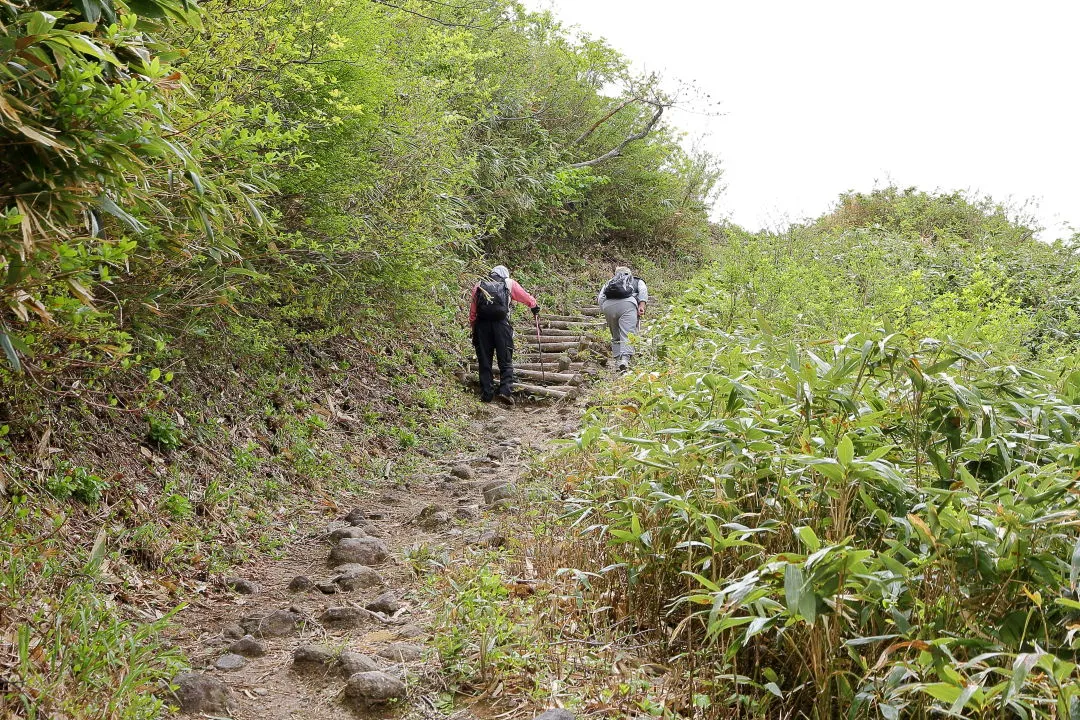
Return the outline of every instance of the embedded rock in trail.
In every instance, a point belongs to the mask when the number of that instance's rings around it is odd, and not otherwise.
[[[302,618],[299,613],[288,610],[277,610],[265,616],[251,616],[241,620],[240,624],[246,633],[259,637],[286,637],[294,632]]]
[[[288,586],[288,590],[291,592],[304,592],[309,590],[313,587],[313,583],[310,578],[300,575],[302,576],[297,576],[291,580]]]
[[[385,544],[380,540],[373,538],[345,538],[332,548],[328,561],[335,566],[347,564],[356,564],[370,566],[380,564],[388,558],[389,553]]]
[[[367,612],[360,608],[348,607],[330,607],[320,617],[320,621],[323,625],[335,628],[353,628],[358,627],[363,624],[368,617]]]
[[[546,711],[541,714],[536,716],[533,720],[575,720],[574,714],[564,709],[552,709]]]
[[[378,572],[372,568],[361,564],[347,564],[337,567],[338,574],[330,581],[335,583],[342,589],[347,591],[385,587],[386,583]]]
[[[379,667],[375,660],[368,656],[358,652],[346,650],[338,658],[339,667],[343,675],[347,678],[361,672],[368,672],[379,671]]]
[[[408,643],[398,642],[394,642],[389,645],[378,653],[378,656],[387,659],[397,662],[411,662],[421,660],[424,649],[420,646]]]
[[[376,599],[366,605],[366,609],[376,612],[381,612],[387,615],[392,615],[402,608],[402,604],[397,598],[394,592],[388,591],[378,596]]]
[[[488,547],[494,549],[503,547],[506,542],[506,538],[503,534],[489,530],[482,533],[477,540],[476,544],[484,547]]]
[[[266,654],[268,649],[265,643],[248,634],[244,636],[232,644],[229,648],[229,652],[238,655],[246,657],[260,657]]]
[[[399,627],[397,631],[397,635],[404,638],[412,638],[423,637],[427,635],[427,632],[415,625],[407,624]]]
[[[321,582],[316,585],[316,588],[321,592],[328,595],[335,594],[339,591],[339,587],[331,581]]]
[[[222,680],[211,676],[199,673],[185,673],[178,676],[174,681],[176,688],[174,695],[182,712],[190,714],[229,714],[232,710],[233,703],[231,692]]]
[[[463,507],[460,507],[455,510],[455,517],[462,520],[470,521],[477,520],[480,516],[479,509],[474,506],[467,506]]]
[[[247,664],[247,660],[243,657],[237,654],[232,653],[228,653],[219,658],[215,664],[216,669],[227,671],[236,670],[243,667]]]
[[[222,634],[224,638],[231,639],[239,639],[245,636],[246,634],[245,630],[238,624],[234,623],[226,626],[223,630]]]
[[[465,480],[471,480],[474,476],[474,471],[468,464],[461,463],[452,467],[450,474],[455,477]]]
[[[494,447],[489,450],[487,456],[492,460],[497,461],[501,461],[506,457],[507,447],[499,445]]]
[[[252,581],[237,577],[228,577],[223,580],[227,588],[241,595],[254,595],[260,593],[260,586]]]
[[[358,672],[350,677],[345,692],[346,697],[362,705],[371,705],[382,704],[405,697],[406,689],[402,681],[385,673],[377,671]]]
[[[348,526],[350,527],[340,528],[333,530],[329,533],[329,540],[332,544],[336,544],[345,539],[357,539],[369,537],[369,535],[364,527],[356,526]]]
[[[433,530],[442,527],[450,522],[450,515],[440,506],[436,504],[430,504],[422,510],[416,520],[416,522],[420,527]]]
[[[328,648],[321,645],[305,645],[296,649],[293,654],[294,664],[300,668],[320,665],[325,666],[331,664],[334,660],[334,653]]]
[[[346,515],[342,520],[350,525],[361,525],[365,523],[367,517],[364,511],[359,508],[355,508]]]
[[[514,487],[508,482],[504,480],[497,480],[485,484],[482,491],[485,502],[490,505],[495,503],[500,500],[513,498],[515,494]]]

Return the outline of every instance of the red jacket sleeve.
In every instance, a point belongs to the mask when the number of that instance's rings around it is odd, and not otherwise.
[[[477,318],[477,291],[479,287],[479,283],[473,287],[471,294],[471,300],[469,318],[470,327],[474,325]]]
[[[531,308],[537,306],[537,301],[514,280],[511,279],[511,298]]]

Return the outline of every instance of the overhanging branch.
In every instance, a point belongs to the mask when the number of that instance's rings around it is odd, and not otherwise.
[[[604,154],[590,160],[570,164],[569,168],[580,168],[593,166],[619,156],[630,143],[644,139],[654,128],[662,116],[667,105],[657,100],[645,101],[655,108],[655,112],[645,126],[638,132],[630,135],[615,147]],[[601,120],[605,120],[617,111],[620,107]]]

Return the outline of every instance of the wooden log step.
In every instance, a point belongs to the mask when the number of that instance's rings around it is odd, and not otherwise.
[[[585,363],[581,362],[570,362],[567,358],[567,362],[549,362],[545,361],[542,368],[540,362],[514,362],[515,372],[519,369],[540,371],[543,370],[549,373],[553,371],[558,372],[566,372],[577,373],[585,369]]]
[[[570,350],[578,350],[589,344],[585,341],[561,341],[545,342],[541,338],[540,349],[542,353],[555,353],[564,352]],[[519,341],[514,344],[519,346],[530,345],[535,348],[536,344],[535,340],[531,343]],[[530,346],[529,350],[533,349]]]
[[[563,399],[575,397],[577,393],[577,387],[567,385],[550,387],[518,382],[514,381],[513,392],[522,392],[543,397],[549,397],[557,399]],[[474,375],[470,375],[466,373],[460,373],[459,378],[463,383],[473,385],[479,384],[478,378]]]
[[[537,354],[535,351],[531,353],[515,353],[515,368],[519,365],[523,366],[530,364],[537,363],[541,361],[546,365],[559,363],[562,359],[571,360],[565,353],[547,353]]]
[[[578,324],[596,324],[595,320],[589,317],[581,316],[576,316],[547,314],[541,313],[540,317],[540,321],[542,325],[546,322],[558,323],[558,322]]]
[[[580,338],[586,336],[586,330],[582,329],[578,330],[574,329],[564,329],[541,327],[541,337],[557,337],[561,339],[574,338]],[[533,328],[533,336],[535,339],[535,328]],[[526,331],[519,329],[519,332],[523,333]]]
[[[580,374],[571,372],[560,372],[553,366],[546,367],[544,371],[527,369],[515,365],[514,370],[515,378],[519,377],[525,379],[539,381],[550,384],[580,385],[583,379]],[[499,370],[496,366],[493,370],[493,377],[501,377]],[[478,373],[478,367],[474,365],[470,367],[470,373]]]
[[[589,306],[581,308],[581,314],[588,316],[599,316],[603,314],[602,309],[598,306]]]
[[[574,386],[553,386],[551,387],[515,382],[513,388],[515,392],[523,392],[534,395],[562,399],[572,398],[576,396],[578,391]]]

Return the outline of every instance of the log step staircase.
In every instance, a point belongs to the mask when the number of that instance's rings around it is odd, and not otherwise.
[[[531,313],[517,311],[514,318],[515,338],[514,368],[515,374],[514,392],[519,396],[560,400],[575,398],[590,376],[596,374],[606,361],[608,350],[607,330],[598,307],[582,307],[580,315],[539,314],[540,340],[538,349],[536,328]],[[474,386],[478,384],[478,368],[475,358],[471,358],[459,375],[462,382]],[[496,361],[493,371],[496,380],[500,377]]]

